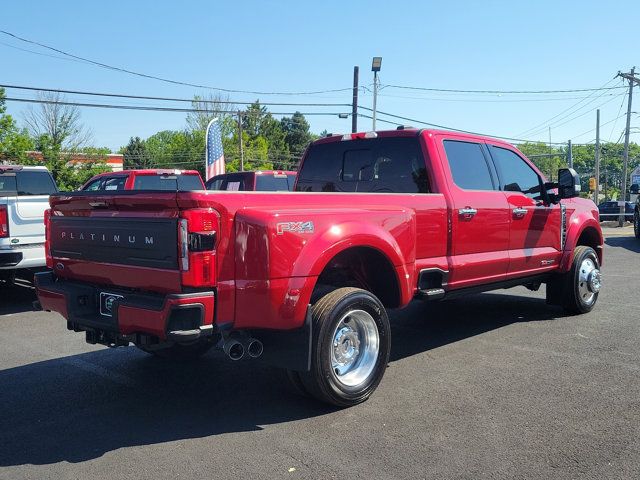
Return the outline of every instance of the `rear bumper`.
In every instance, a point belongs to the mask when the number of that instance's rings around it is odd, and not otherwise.
[[[68,326],[71,330],[92,332],[98,335],[96,343],[105,343],[101,337],[107,338],[107,343],[116,338],[131,336],[128,340],[137,343],[144,343],[150,340],[163,341],[189,342],[212,334],[215,304],[215,295],[213,291],[184,294],[157,295],[132,293],[110,288],[56,279],[52,272],[43,272],[35,275],[35,283],[39,302],[43,309],[58,312],[67,319]],[[105,296],[112,297],[109,303],[110,311],[105,305]],[[88,332],[87,339],[91,338]],[[120,340],[127,341],[126,337]]]
[[[34,268],[42,267],[46,266],[46,261],[44,249],[43,245],[38,245],[34,246],[26,246],[23,248],[0,248],[0,269],[11,269]]]

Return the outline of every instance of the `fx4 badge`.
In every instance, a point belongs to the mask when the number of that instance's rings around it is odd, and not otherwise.
[[[305,221],[303,222],[282,222],[276,224],[276,230],[278,235],[282,235],[286,232],[299,233],[314,233],[314,223],[311,221]]]

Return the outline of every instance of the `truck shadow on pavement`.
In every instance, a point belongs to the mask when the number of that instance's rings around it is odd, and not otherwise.
[[[232,363],[217,352],[212,352],[196,363],[173,363],[153,358],[133,347],[112,350],[104,349],[30,364],[0,371],[0,466],[32,464],[41,465],[62,462],[84,462],[121,448],[212,436],[232,432],[259,431],[265,426],[330,414],[336,409],[290,393],[281,372],[254,361]],[[416,301],[404,310],[392,312],[392,362],[517,322],[549,320],[563,315],[561,310],[546,306],[543,299],[528,296],[481,294],[452,302],[425,304]]]
[[[613,236],[605,238],[605,244],[609,247],[615,247],[624,248],[631,251],[636,253],[640,253],[640,239],[636,239],[635,236],[620,236],[618,237]]]
[[[17,280],[15,285],[0,283],[0,315],[26,312],[33,310],[33,303],[37,298],[34,287],[29,282],[22,280]]]

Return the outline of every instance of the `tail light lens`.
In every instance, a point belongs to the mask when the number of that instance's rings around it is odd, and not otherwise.
[[[53,259],[51,254],[50,227],[51,209],[47,209],[44,213],[45,237],[45,248],[46,266],[49,268],[53,268]]]
[[[9,237],[9,225],[8,210],[6,205],[2,205],[0,208],[0,238],[4,238]]]
[[[179,248],[180,268],[182,272],[182,285],[191,287],[214,286],[216,282],[215,273],[215,261],[216,231],[218,227],[218,217],[216,212],[210,209],[195,209],[183,212],[182,217],[179,221]]]

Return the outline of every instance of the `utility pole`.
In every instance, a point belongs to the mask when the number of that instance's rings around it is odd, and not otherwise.
[[[567,160],[569,168],[573,168],[573,161],[572,148],[572,144],[571,140],[568,140],[568,143]]]
[[[595,157],[595,182],[594,203],[598,204],[599,185],[600,169],[600,109],[597,109],[596,124],[596,134]]]
[[[622,198],[618,200],[624,202],[620,204],[619,227],[624,226],[625,215],[625,206],[624,201],[626,201],[628,169],[629,143],[632,100],[634,82],[638,82],[640,85],[640,79],[635,76],[635,68],[634,66],[629,74],[619,72],[617,76],[627,79],[629,83],[628,106],[627,113],[623,159],[624,161],[623,165]]]
[[[381,68],[382,57],[373,57],[372,64],[372,70],[374,74],[374,88],[373,95],[372,128],[375,132],[376,128],[377,99],[378,85],[378,73]]]
[[[359,80],[359,67],[354,65],[353,80],[353,89],[352,112],[352,133],[357,133],[357,126],[358,120],[357,116],[358,102]]]
[[[244,162],[243,139],[242,112],[238,111],[238,122],[239,140],[240,162],[240,167],[241,171],[244,171]]]

